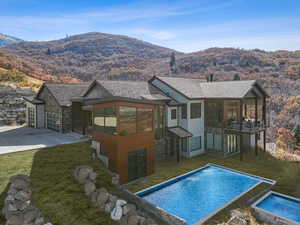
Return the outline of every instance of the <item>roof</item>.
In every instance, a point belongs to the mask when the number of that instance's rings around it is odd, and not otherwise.
[[[151,85],[147,82],[139,81],[131,81],[109,80],[97,80],[92,83],[96,82],[106,90],[111,96],[112,97],[121,97],[125,98],[143,100],[141,99],[152,100],[170,100],[170,98],[165,95],[159,90]],[[92,88],[92,85],[91,85],[85,94]],[[108,97],[106,96],[98,96],[99,98],[104,97]]]
[[[27,96],[22,98],[24,99],[24,100],[29,102],[33,104],[44,104],[44,102],[43,101],[38,99],[34,96]]]
[[[177,136],[182,138],[187,137],[191,137],[194,135],[181,127],[170,127],[172,128],[168,128],[168,132],[169,131]]]
[[[258,85],[259,86],[256,80],[227,81],[220,81],[208,82],[201,79],[185,78],[163,77],[158,76],[151,79],[157,78],[186,97],[191,99],[202,98],[242,98],[246,96],[249,91],[251,91],[254,85]],[[260,87],[261,91],[263,89]]]
[[[79,97],[83,95],[85,91],[89,86],[90,83],[69,84],[58,83],[44,83],[44,87],[45,85],[49,90],[53,96],[61,106],[67,106],[71,105],[71,99],[75,97]]]

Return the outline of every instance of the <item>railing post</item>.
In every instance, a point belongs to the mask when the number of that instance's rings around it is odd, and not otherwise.
[[[240,103],[240,115],[239,113],[240,117],[240,161],[243,161],[243,136],[242,132],[243,124],[242,126],[243,119],[242,112],[243,108],[242,104],[243,102],[241,98]]]

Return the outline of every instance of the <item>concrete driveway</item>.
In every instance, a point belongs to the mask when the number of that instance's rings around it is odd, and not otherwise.
[[[89,140],[87,138],[82,136],[76,133],[70,133],[64,134],[60,133],[47,129],[38,129],[20,126],[4,126],[0,128],[0,155],[10,153],[29,150],[42,148],[65,144],[80,142]]]

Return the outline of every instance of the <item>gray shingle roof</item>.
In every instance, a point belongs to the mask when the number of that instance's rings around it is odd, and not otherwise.
[[[170,77],[156,77],[178,91],[187,97],[192,99],[195,98],[242,98],[251,90],[253,86],[256,82],[255,80],[229,81],[223,81],[207,82],[201,79],[178,78]]]
[[[71,84],[53,83],[45,83],[45,85],[50,91],[56,99],[61,106],[67,106],[71,105],[71,99],[73,98],[82,96],[85,91],[89,86],[90,83]]]
[[[192,137],[193,135],[193,134],[186,130],[181,127],[171,127],[173,128],[168,128],[168,132],[169,131],[178,136],[179,137],[183,138],[186,137]]]
[[[148,82],[136,81],[122,81],[116,80],[112,81],[102,80],[97,80],[97,82],[105,88],[112,96],[117,97],[123,97],[135,99],[159,100],[168,100],[170,99],[157,89],[149,84]]]

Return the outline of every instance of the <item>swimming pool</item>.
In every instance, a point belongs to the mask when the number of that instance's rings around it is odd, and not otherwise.
[[[206,166],[198,169],[165,182],[136,193],[140,197],[148,201],[154,205],[172,214],[185,220],[188,225],[192,225],[206,219],[222,208],[248,191],[255,186],[262,182],[272,183],[273,181],[232,170],[212,164]]]
[[[255,203],[254,203],[252,207],[259,213],[258,217],[259,216],[261,220],[265,220],[271,222],[277,220],[278,220],[280,216],[283,221],[282,225],[283,224],[300,224],[300,199],[292,198],[292,197],[275,192],[269,192],[269,193],[260,199]]]

